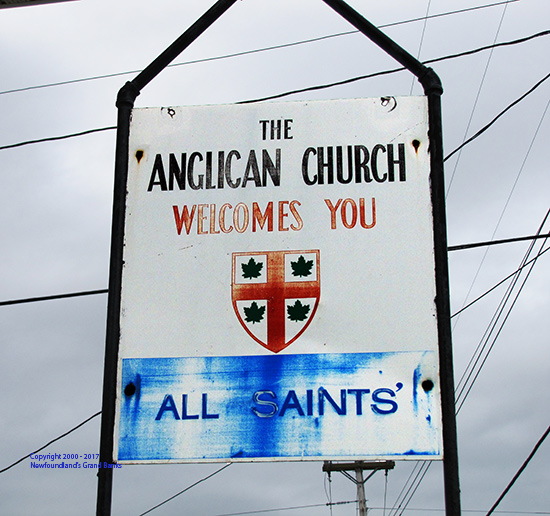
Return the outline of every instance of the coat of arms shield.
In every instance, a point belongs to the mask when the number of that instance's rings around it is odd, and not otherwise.
[[[276,354],[287,347],[300,337],[312,321],[318,307],[320,296],[320,250],[307,251],[277,251],[233,253],[232,270],[232,302],[238,320],[249,335],[262,346]]]

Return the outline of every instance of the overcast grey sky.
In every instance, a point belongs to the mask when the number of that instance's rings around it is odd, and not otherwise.
[[[142,69],[213,4],[213,0],[178,1],[81,0],[50,5],[0,10],[0,146],[116,125],[116,92],[133,74],[15,92],[11,90]],[[115,131],[0,150],[1,200],[0,301],[107,288]],[[2,350],[0,365],[0,470],[101,410],[106,294],[0,307]],[[463,510],[488,511],[550,423],[548,327],[550,300],[550,270],[547,253],[537,261],[458,416],[459,448]],[[448,235],[450,245],[536,234],[549,208],[550,180],[548,165],[549,118],[544,116],[550,96],[548,80],[446,164]],[[362,35],[350,34],[292,47],[168,68],[137,98],[137,107],[234,103],[398,67]],[[549,36],[542,36],[523,43],[433,64],[443,83],[444,146],[447,155],[548,74]],[[316,463],[236,464],[153,512],[157,514],[198,514],[209,516],[327,503],[329,486],[318,462]],[[175,62],[201,60],[354,30],[320,0],[239,1]],[[383,30],[411,53],[427,60],[547,31],[550,7],[547,0],[519,0],[484,9],[392,26]],[[0,475],[0,513],[10,515],[94,514],[97,483],[94,471],[34,470],[27,460]],[[138,515],[219,468],[215,465],[126,466],[114,473],[113,515]],[[529,246],[529,241],[471,250],[449,253],[452,313],[457,311],[517,269]],[[460,380],[501,303],[508,282],[452,320],[456,381]],[[499,508],[509,514],[550,514],[550,443],[546,441]],[[378,26],[431,15],[493,3],[470,0],[352,0],[348,3]],[[285,97],[285,101],[410,95],[412,76],[403,72]],[[389,513],[416,470],[414,462],[401,462],[388,474],[386,498],[384,474],[378,473],[365,485],[372,514]],[[417,515],[443,508],[442,466],[433,463],[404,514]],[[99,445],[99,417],[46,449],[45,453],[96,453]],[[278,514],[354,515],[355,504],[273,511]],[[329,488],[333,501],[355,500],[354,484],[335,473]],[[532,258],[544,243],[538,240]],[[417,83],[411,93],[422,94]]]

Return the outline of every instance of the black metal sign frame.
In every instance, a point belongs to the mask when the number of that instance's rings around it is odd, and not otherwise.
[[[436,276],[436,300],[439,346],[445,493],[446,516],[457,516],[461,515],[452,349],[450,315],[445,198],[444,186],[441,97],[443,91],[440,79],[432,69],[425,66],[363,17],[342,0],[322,0],[329,6],[417,77],[423,88],[428,101],[431,197],[433,213],[435,262]],[[145,86],[149,83],[233,5],[238,0],[218,0],[212,7],[135,78],[124,85],[119,92],[116,104],[118,109],[110,267],[101,430],[99,459],[101,463],[113,463],[113,454],[118,352],[120,328],[121,287],[127,175],[128,171],[130,116],[135,100]],[[113,468],[99,468],[98,473],[97,516],[110,516],[111,510]]]

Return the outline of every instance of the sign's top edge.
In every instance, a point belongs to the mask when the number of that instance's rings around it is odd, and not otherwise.
[[[306,105],[313,104],[318,105],[327,104],[346,103],[372,101],[377,102],[404,101],[406,102],[412,99],[427,99],[426,95],[396,96],[389,95],[387,96],[365,97],[342,98],[332,99],[298,100],[272,101],[246,102],[238,103],[202,104],[176,105],[153,106],[134,107],[133,111],[157,110],[172,109],[190,109],[211,108],[215,107],[240,109],[249,108],[266,107],[284,105]]]

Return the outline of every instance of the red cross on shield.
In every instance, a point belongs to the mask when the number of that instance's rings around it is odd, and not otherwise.
[[[307,251],[274,251],[233,253],[232,272],[232,301],[235,312],[240,323],[250,336],[260,344],[276,354],[291,344],[302,335],[313,319],[319,303],[320,295],[320,250]]]

